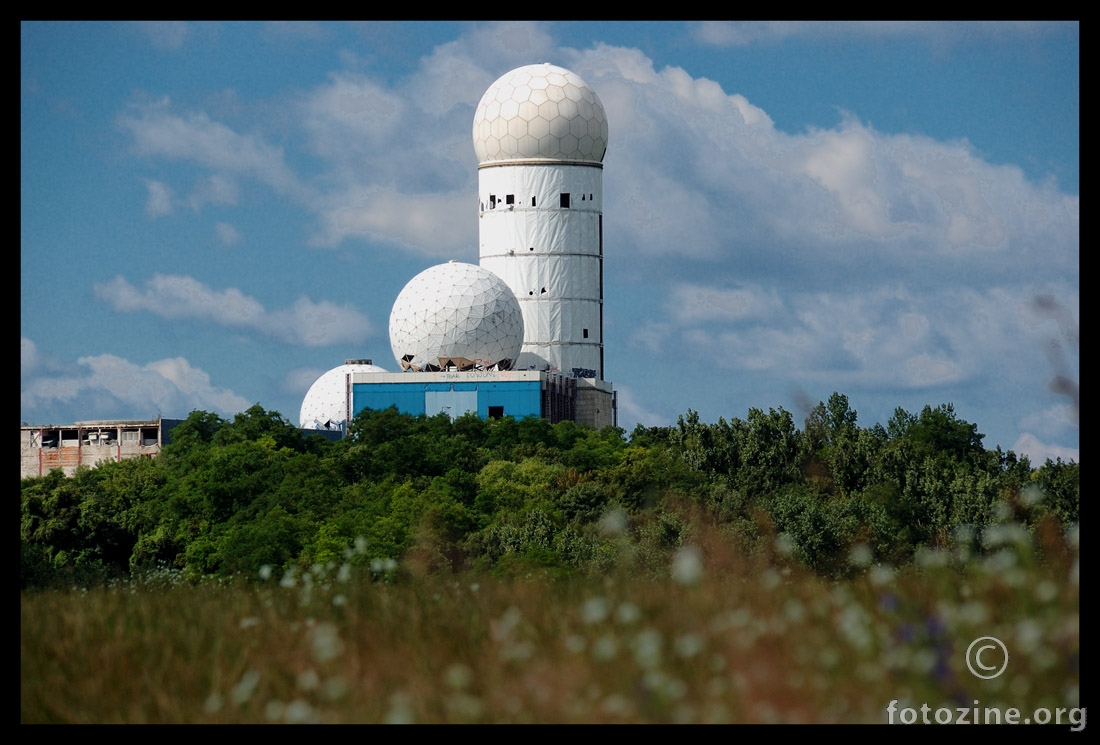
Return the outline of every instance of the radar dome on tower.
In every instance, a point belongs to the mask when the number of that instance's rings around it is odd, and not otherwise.
[[[474,146],[480,164],[521,160],[548,160],[601,163],[606,152],[608,129],[604,108],[596,93],[574,72],[546,63],[518,67],[500,77],[485,92],[476,110],[473,125]]]
[[[391,346],[396,360],[404,369],[432,371],[456,368],[460,370],[483,369],[510,369],[518,356],[524,340],[523,316],[517,299],[507,284],[491,271],[475,265],[452,261],[426,269],[408,282],[394,303],[389,324]]]

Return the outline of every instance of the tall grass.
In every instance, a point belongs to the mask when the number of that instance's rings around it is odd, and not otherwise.
[[[901,706],[1050,708],[1079,706],[1079,598],[1077,533],[1034,536],[1016,524],[1003,525],[976,549],[971,536],[961,535],[954,550],[922,552],[913,565],[900,570],[877,564],[867,551],[853,550],[854,578],[830,582],[788,563],[782,550],[750,557],[737,554],[728,539],[697,523],[660,578],[634,571],[629,560],[602,576],[548,577],[536,571],[507,581],[477,574],[415,576],[394,563],[376,562],[369,573],[331,564],[302,575],[187,584],[170,571],[97,589],[29,592],[21,596],[21,722],[87,723],[642,723],[886,722],[886,704],[897,698]],[[1004,675],[980,681],[966,669],[965,649],[979,635],[1004,640],[1012,657]]]

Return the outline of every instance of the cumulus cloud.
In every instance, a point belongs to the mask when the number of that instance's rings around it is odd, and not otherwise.
[[[943,143],[911,135],[882,135],[849,114],[837,128],[792,135],[777,131],[767,113],[737,93],[673,67],[658,70],[640,51],[602,45],[586,50],[560,50],[558,54],[598,90],[612,124],[606,171],[607,215],[616,217],[617,234],[643,256],[719,260],[736,250],[755,269],[817,278],[823,269],[848,278],[847,264],[874,256],[876,265],[905,270],[916,258],[973,255],[990,271],[1029,270],[1047,260],[1030,247],[1067,241],[1077,230],[1078,199],[1028,183],[1016,167],[987,164],[964,142]],[[470,140],[471,109],[510,55],[528,62],[532,53],[553,53],[552,39],[534,24],[486,24],[424,57],[417,72],[393,85],[352,69],[338,71],[283,110],[298,114],[287,126],[298,127],[323,179],[312,186],[289,165],[282,148],[200,111],[180,111],[168,101],[135,105],[119,119],[139,155],[190,162],[212,172],[191,196],[192,204],[237,203],[238,179],[255,179],[292,198],[316,215],[318,229],[308,245],[331,247],[355,237],[432,255],[449,255],[459,242],[472,242],[476,229],[465,200],[475,190],[476,164]],[[849,33],[895,33],[893,24],[811,24],[701,25],[700,29],[764,29],[766,33],[806,33],[842,27]],[[790,258],[817,251],[822,262],[793,264]],[[897,27],[913,34],[920,23]],[[506,57],[494,61],[485,46]]]
[[[267,311],[260,302],[236,289],[214,290],[191,277],[155,274],[146,284],[144,289],[138,289],[121,276],[94,286],[95,296],[119,312],[144,312],[171,319],[190,319],[208,322],[227,327],[249,330],[292,344],[319,346],[341,343],[361,343],[373,332],[369,320],[349,304],[339,305],[326,301],[316,303],[302,296],[289,308]]]
[[[1056,266],[1034,246],[1070,246],[1076,241],[1078,198],[1027,181],[1018,167],[988,164],[966,142],[943,142],[907,134],[884,135],[847,114],[837,127],[790,135],[776,129],[765,113],[738,94],[674,68],[657,71],[638,51],[601,47],[578,54],[577,69],[600,93],[612,125],[606,169],[607,214],[616,216],[616,233],[642,257],[719,261],[738,255],[747,269],[783,275],[789,283],[807,277],[819,282],[824,271],[837,281],[864,280],[866,270],[907,272],[920,260],[974,261],[973,267],[1001,278],[1020,271],[1051,274],[1073,268],[1073,251],[1054,250]],[[857,262],[863,271],[857,275],[850,270]]]
[[[1022,37],[1049,32],[1049,24],[1038,22],[993,23],[981,22],[897,21],[709,21],[696,24],[692,31],[693,38],[704,44],[724,47],[775,43],[791,37],[813,37],[835,39],[858,37],[886,38],[895,37],[908,37],[925,38],[939,45],[961,43],[979,38],[989,38],[1009,36]]]
[[[268,21],[263,24],[262,36],[267,40],[273,42],[298,41],[318,41],[328,39],[331,35],[322,23],[311,21]]]
[[[734,288],[714,287],[690,283],[678,283],[670,289],[667,304],[671,318],[682,324],[713,322],[731,323],[748,319],[768,319],[784,312],[784,306],[774,289],[768,292],[757,286],[743,286]]]
[[[1040,466],[1047,460],[1055,461],[1060,458],[1063,462],[1080,462],[1079,449],[1044,443],[1039,440],[1031,433],[1025,431],[1010,449],[1019,455],[1026,455],[1034,468]]]
[[[322,217],[323,233],[312,240],[312,245],[333,246],[352,235],[384,242],[433,257],[472,260],[476,254],[477,240],[476,214],[472,211],[475,203],[470,194],[463,193],[403,195],[391,190],[378,190],[362,194],[360,199],[346,207],[326,212]]]
[[[189,197],[190,205],[197,211],[207,204],[234,205],[238,202],[240,189],[236,180],[224,174],[212,174],[198,183],[192,191]]]
[[[243,237],[235,227],[228,223],[222,222],[218,222],[215,226],[215,232],[220,242],[226,245],[234,245],[242,241]]]
[[[172,191],[170,187],[162,182],[153,180],[146,180],[147,198],[145,208],[146,215],[150,217],[158,217],[171,214],[173,210],[172,199]]]
[[[191,35],[193,30],[192,24],[184,21],[136,21],[131,23],[131,27],[142,33],[155,48],[173,51],[180,49]]]
[[[38,367],[39,361],[39,356],[37,346],[32,340],[22,336],[20,341],[21,353],[21,376],[25,376],[33,372]]]
[[[119,118],[119,125],[132,135],[134,151],[139,155],[187,161],[220,173],[243,175],[256,179],[282,194],[305,200],[309,195],[285,162],[282,149],[267,143],[261,136],[242,134],[223,123],[214,121],[204,112],[176,113],[168,99],[149,104],[135,104]]]
[[[79,358],[66,374],[40,376],[23,384],[21,391],[21,405],[23,409],[44,409],[80,398],[87,418],[128,418],[155,416],[158,411],[178,412],[198,409],[212,411],[227,415],[245,410],[251,403],[229,390],[212,385],[209,375],[181,358],[160,360],[142,366],[113,355],[106,354]]]
[[[777,290],[748,286],[735,289],[683,283],[669,289],[665,321],[642,326],[634,335],[635,343],[654,352],[683,349],[684,358],[735,370],[768,370],[780,376],[843,387],[863,386],[932,389],[953,383],[982,381],[991,358],[1005,357],[1006,369],[1000,372],[1001,379],[1021,381],[1026,373],[1010,361],[1030,348],[1034,356],[1040,354],[1039,332],[1021,337],[1028,304],[1009,288],[995,287],[982,290],[947,288],[933,294],[914,293],[902,286],[870,288],[858,293],[789,293],[781,299]]]

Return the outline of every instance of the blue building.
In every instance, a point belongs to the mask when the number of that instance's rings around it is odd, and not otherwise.
[[[598,428],[617,425],[617,401],[611,384],[594,378],[581,378],[548,371],[475,371],[462,371],[379,373],[349,373],[349,420],[365,408],[380,410],[394,406],[403,413],[430,416],[445,412],[453,419],[470,411],[483,418],[498,418],[509,416],[520,419],[530,416],[545,418],[553,422],[571,420]]]

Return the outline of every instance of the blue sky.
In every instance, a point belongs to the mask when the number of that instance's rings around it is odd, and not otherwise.
[[[406,282],[422,270],[450,259],[477,263],[476,164],[471,132],[474,109],[487,86],[513,67],[547,61],[579,73],[605,103],[610,133],[604,171],[606,377],[619,391],[619,426],[672,424],[691,408],[708,422],[782,406],[802,425],[807,409],[836,391],[847,395],[862,427],[886,422],[897,406],[912,412],[946,402],[985,435],[984,444],[1044,458],[1079,459],[1079,49],[1079,23],[790,22],[684,22],[420,23],[21,23],[21,420],[35,425],[110,418],[185,417],[196,408],[228,416],[257,403],[296,422],[304,394],[319,375],[353,357],[396,371],[387,331],[390,308]]]

